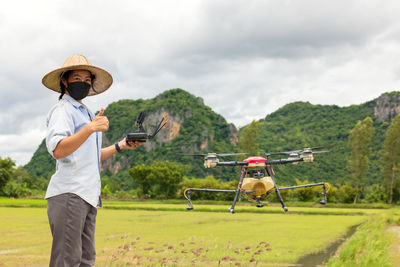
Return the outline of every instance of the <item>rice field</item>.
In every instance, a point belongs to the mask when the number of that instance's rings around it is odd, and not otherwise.
[[[278,266],[289,266],[294,264],[305,255],[319,252],[344,235],[351,226],[358,225],[367,220],[372,215],[383,211],[376,209],[348,209],[301,207],[289,207],[289,212],[285,215],[279,207],[265,207],[259,210],[253,206],[237,206],[237,214],[229,214],[227,204],[209,205],[195,205],[195,211],[185,211],[185,204],[125,202],[105,202],[106,208],[98,210],[96,234],[97,257],[95,266]],[[51,237],[44,200],[15,201],[10,203],[2,199],[0,203],[0,241],[0,266],[48,266],[51,244]]]

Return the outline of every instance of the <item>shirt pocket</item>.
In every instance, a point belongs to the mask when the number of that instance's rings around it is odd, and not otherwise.
[[[76,163],[75,158],[73,153],[65,158],[59,159],[59,164],[60,172],[63,177],[69,177],[74,175],[75,171]]]

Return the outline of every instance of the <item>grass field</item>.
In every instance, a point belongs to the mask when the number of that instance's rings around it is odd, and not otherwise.
[[[196,211],[186,212],[181,202],[175,204],[123,202],[105,202],[107,208],[98,210],[96,237],[97,258],[96,266],[128,266],[132,265],[149,266],[265,266],[281,264],[285,266],[296,263],[302,256],[320,251],[345,234],[349,227],[365,222],[371,215],[383,211],[376,209],[345,209],[331,208],[289,207],[289,213],[283,214],[279,207],[267,207],[260,209],[250,206],[238,206],[236,215],[228,213],[226,204],[210,205],[195,205]],[[47,266],[50,252],[51,237],[46,215],[45,203],[41,200],[11,201],[11,204],[2,199],[0,205],[5,206],[27,206],[38,208],[18,207],[0,207],[0,266]]]
[[[389,249],[393,239],[393,235],[386,231],[387,225],[387,214],[382,214],[371,217],[357,229],[357,232],[344,244],[340,250],[340,254],[336,257],[331,258],[328,263],[328,267],[355,266],[353,267],[363,266],[367,267],[372,266],[378,266],[382,267],[389,266],[395,266],[390,254]]]
[[[324,215],[364,215],[380,213],[383,206],[386,210],[390,206],[381,204],[377,205],[356,205],[342,205],[329,204],[328,206],[318,205],[314,203],[301,202],[299,203],[287,203],[289,210],[289,214],[301,214]],[[186,211],[187,202],[183,200],[171,200],[165,201],[155,200],[153,201],[105,201],[104,209],[140,210],[159,211]],[[283,212],[280,204],[274,203],[262,208],[255,208],[254,203],[240,202],[236,205],[235,210],[239,213],[273,213],[282,214]],[[45,208],[47,204],[46,200],[42,199],[16,199],[0,198],[0,207],[40,207]],[[231,207],[232,202],[224,201],[204,201],[198,203],[194,201],[195,212],[227,212],[228,208]]]

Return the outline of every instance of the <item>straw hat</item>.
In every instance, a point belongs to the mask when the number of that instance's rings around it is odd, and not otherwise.
[[[94,95],[102,93],[110,87],[113,81],[111,74],[104,70],[98,67],[92,65],[87,59],[87,58],[81,55],[74,55],[67,58],[61,68],[52,71],[47,74],[43,77],[42,82],[46,87],[57,92],[61,92],[60,83],[60,79],[64,72],[71,70],[86,70],[91,72],[95,77],[93,81],[88,95]]]

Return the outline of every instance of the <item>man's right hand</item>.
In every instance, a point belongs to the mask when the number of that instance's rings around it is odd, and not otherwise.
[[[93,132],[103,132],[108,130],[109,126],[109,122],[107,117],[105,116],[103,116],[104,110],[102,107],[100,111],[88,125]]]

